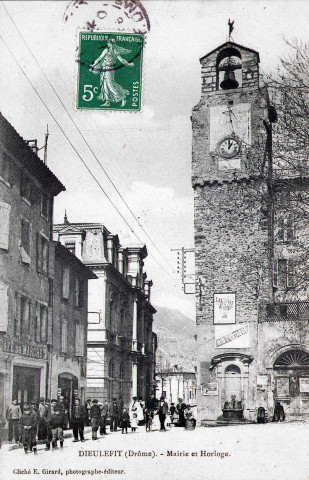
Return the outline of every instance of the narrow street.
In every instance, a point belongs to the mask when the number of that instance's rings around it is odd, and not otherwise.
[[[91,432],[86,432],[86,443],[73,443],[72,438],[66,439],[62,450],[45,451],[43,444],[38,447],[38,455],[29,454],[26,456],[21,448],[8,452],[9,445],[3,445],[0,455],[2,478],[8,480],[22,478],[26,480],[40,479],[87,478],[100,478],[155,479],[162,478],[180,480],[184,479],[229,480],[307,480],[309,476],[308,423],[287,423],[259,425],[243,425],[227,427],[198,428],[194,431],[187,431],[177,428],[171,428],[166,432],[152,431],[148,433],[141,426],[136,433],[121,434],[120,430],[96,441],[91,440]]]

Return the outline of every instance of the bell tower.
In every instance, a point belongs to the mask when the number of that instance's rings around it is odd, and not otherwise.
[[[261,85],[259,73],[259,53],[249,48],[228,41],[200,59],[202,84],[200,101],[192,110],[192,182],[195,198],[196,313],[198,350],[198,381],[200,385],[198,401],[199,419],[217,420],[229,416],[240,419],[250,418],[251,412],[255,411],[255,393],[258,370],[258,348],[257,329],[260,304],[271,296],[271,259],[270,250],[271,214],[268,205],[268,180],[270,172],[266,146],[270,140],[269,101],[266,87]]]

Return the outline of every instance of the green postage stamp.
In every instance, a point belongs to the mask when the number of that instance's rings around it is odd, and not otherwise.
[[[77,96],[77,109],[129,111],[141,111],[142,74],[143,34],[120,33],[80,32],[79,41]]]

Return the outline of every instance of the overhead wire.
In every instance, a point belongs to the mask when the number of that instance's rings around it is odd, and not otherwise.
[[[170,263],[165,257],[160,250],[153,241],[131,208],[128,204],[110,176],[107,171],[103,166],[87,140],[74,120],[62,100],[37,60],[24,38],[3,2],[2,3],[6,12],[24,44],[32,57],[48,83],[67,114],[85,143],[91,152],[93,156],[115,190],[141,229],[157,251],[171,269],[175,273],[173,266]],[[133,232],[130,226],[131,231]]]
[[[81,156],[78,151],[65,132],[47,105],[42,97],[37,90],[24,70],[19,63],[14,54],[4,39],[2,35],[0,35],[2,41],[8,50],[17,65],[45,107],[46,109],[53,119],[62,133],[81,161],[102,192],[117,212],[128,227],[138,240],[139,242],[144,243],[134,230],[120,211],[105,191],[100,183],[94,175],[86,163]],[[165,272],[173,281],[176,286],[179,282],[174,279],[171,275],[154,256],[150,251],[149,254],[155,261]],[[15,25],[12,19],[11,19],[13,24]],[[10,14],[7,12],[10,18]],[[7,11],[5,7],[4,5],[5,10]]]

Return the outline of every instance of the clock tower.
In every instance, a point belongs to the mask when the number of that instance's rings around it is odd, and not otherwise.
[[[272,170],[268,148],[271,144],[270,109],[267,88],[261,85],[259,74],[259,53],[251,49],[228,41],[200,59],[201,65],[202,89],[200,102],[194,107],[191,119],[193,132],[192,155],[192,184],[195,196],[195,238],[197,337],[198,347],[198,377],[199,385],[198,404],[199,420],[250,419],[256,415],[256,384],[259,371],[259,354],[257,333],[259,309],[262,301],[266,301],[272,294],[271,271],[271,210],[268,203],[268,180]]]

